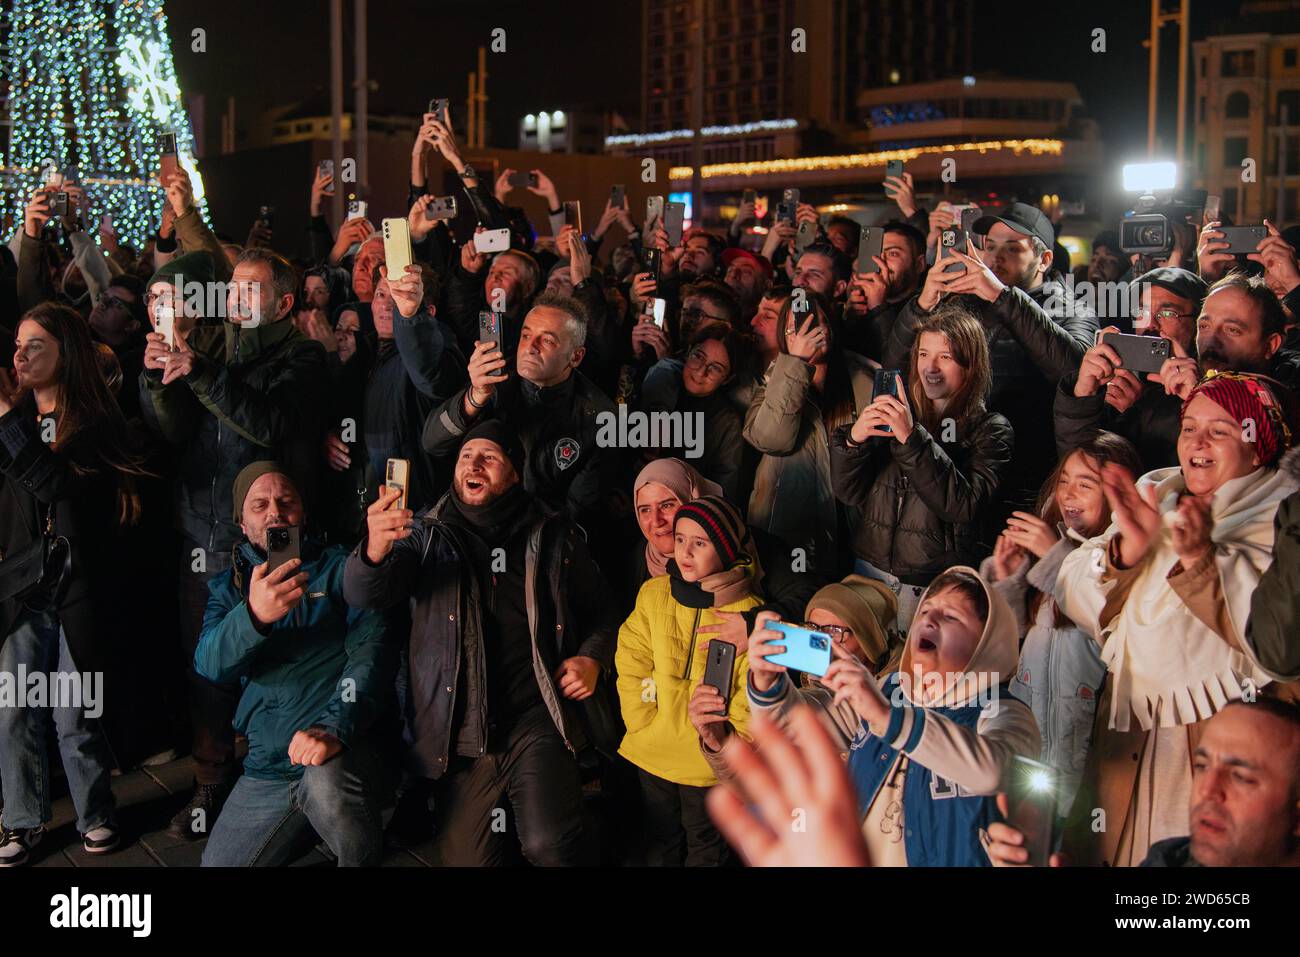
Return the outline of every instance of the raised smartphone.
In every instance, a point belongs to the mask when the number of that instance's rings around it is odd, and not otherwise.
[[[879,227],[863,227],[861,231],[859,246],[854,267],[855,271],[860,274],[866,274],[879,272],[879,267],[872,257],[883,257],[883,246],[884,230]]]
[[[769,662],[820,677],[824,675],[831,662],[831,638],[828,634],[811,630],[784,622],[768,621],[765,629],[778,632],[784,636],[779,643],[787,649],[779,654],[766,656]]]
[[[272,572],[281,565],[291,560],[300,558],[300,529],[296,526],[272,526],[267,529],[267,557],[268,573]]]
[[[398,458],[389,458],[386,463],[385,490],[396,488],[400,489],[401,495],[391,508],[398,510],[407,509],[409,481],[409,460]]]
[[[1120,367],[1136,373],[1154,373],[1159,372],[1165,361],[1173,355],[1171,339],[1159,337],[1118,333],[1105,333],[1100,336],[1100,342],[1111,346],[1118,354],[1121,361]]]
[[[730,702],[736,652],[736,646],[727,641],[715,639],[708,643],[706,666],[703,678],[703,684],[716,688],[726,703],[722,711],[713,713],[725,715]]]
[[[413,260],[408,221],[404,218],[386,218],[381,221],[385,252],[385,263],[389,279],[394,282],[403,276],[407,267]]]

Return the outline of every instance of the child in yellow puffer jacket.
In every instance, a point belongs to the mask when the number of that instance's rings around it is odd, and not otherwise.
[[[705,496],[680,507],[674,519],[675,551],[666,575],[650,579],[641,587],[634,610],[620,630],[615,660],[622,715],[627,728],[619,753],[639,769],[651,864],[716,866],[729,860],[731,852],[707,815],[703,797],[717,779],[701,753],[698,736],[688,716],[688,704],[705,671],[709,644],[698,636],[699,627],[723,622],[718,613],[743,613],[761,604],[753,588],[753,559],[740,548],[746,530],[739,511],[721,497]],[[743,652],[736,655],[727,717],[731,730],[744,733],[750,715],[746,696],[747,660]]]

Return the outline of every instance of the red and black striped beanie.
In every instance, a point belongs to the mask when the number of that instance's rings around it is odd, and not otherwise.
[[[1244,373],[1211,371],[1196,386],[1183,404],[1183,413],[1195,396],[1204,395],[1228,412],[1230,416],[1244,426],[1248,421],[1254,423],[1253,435],[1261,465],[1272,466],[1291,445],[1292,435],[1278,395],[1271,388],[1272,381],[1265,377]]]
[[[746,527],[742,516],[737,508],[720,496],[703,496],[680,507],[674,519],[674,526],[684,518],[690,519],[704,529],[715,548],[724,568],[728,569],[749,558],[742,548],[742,543],[746,536]]]

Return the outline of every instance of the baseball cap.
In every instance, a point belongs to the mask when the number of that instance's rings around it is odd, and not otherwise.
[[[731,263],[739,259],[744,259],[750,261],[763,272],[770,281],[774,274],[774,268],[768,260],[746,249],[732,247],[723,252],[721,261],[725,270]]]
[[[979,234],[987,234],[993,225],[999,222],[1023,235],[1034,236],[1040,239],[1049,250],[1055,244],[1055,232],[1048,217],[1039,208],[1023,203],[1013,203],[1000,213],[982,216],[972,224],[972,231]]]
[[[1182,298],[1190,300],[1198,310],[1210,287],[1201,277],[1185,269],[1165,266],[1152,269],[1133,280],[1133,285],[1140,287],[1147,283],[1166,289]]]

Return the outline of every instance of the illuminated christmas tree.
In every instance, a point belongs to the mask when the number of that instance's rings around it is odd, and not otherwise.
[[[190,173],[199,207],[206,213],[202,182],[194,162],[193,138],[180,96],[162,0],[10,0],[5,31],[0,32],[0,67],[7,90],[9,140],[0,155],[5,208],[18,224],[31,191],[44,183],[44,170],[76,165],[92,206],[86,225],[91,231],[101,215],[110,214],[120,238],[140,248],[158,220],[164,196],[157,182],[161,133],[175,131],[180,165]]]

